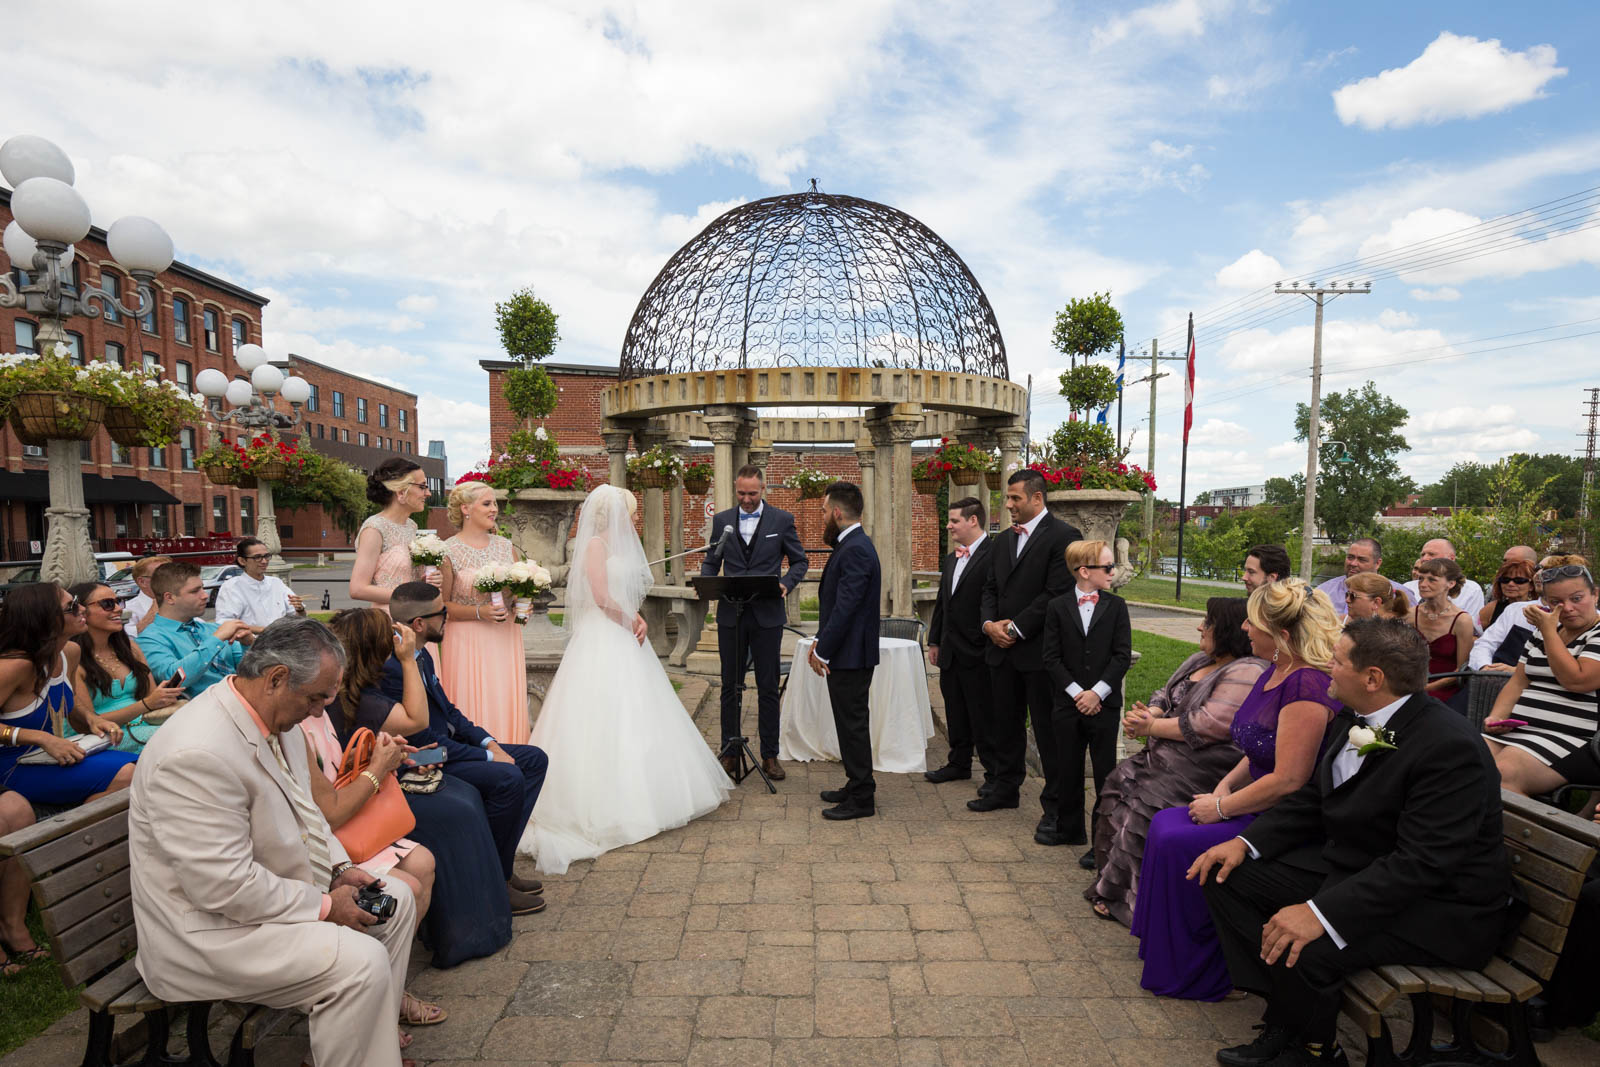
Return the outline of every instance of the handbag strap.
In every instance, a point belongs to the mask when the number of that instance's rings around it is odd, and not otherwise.
[[[335,788],[342,788],[353,783],[367,768],[371,760],[376,741],[373,731],[368,728],[359,728],[352,736],[344,748],[339,773],[335,781]]]

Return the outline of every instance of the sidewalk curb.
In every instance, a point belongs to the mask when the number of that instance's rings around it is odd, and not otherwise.
[[[1204,617],[1207,613],[1203,610],[1171,605],[1131,600],[1126,600],[1127,606],[1145,608],[1198,617]]]

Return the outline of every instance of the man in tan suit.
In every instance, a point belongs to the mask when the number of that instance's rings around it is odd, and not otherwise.
[[[318,1067],[401,1066],[396,1028],[416,913],[413,897],[397,879],[382,886],[397,902],[395,914],[382,925],[355,904],[356,890],[374,879],[353,865],[312,800],[305,745],[295,725],[336,698],[344,664],[343,650],[331,631],[315,620],[287,618],[269,626],[240,661],[237,675],[215,684],[170,719],[144,749],[133,780],[129,827],[133,906],[139,933],[138,969],[153,993],[169,1001],[228,999],[309,1011],[311,1048]]]

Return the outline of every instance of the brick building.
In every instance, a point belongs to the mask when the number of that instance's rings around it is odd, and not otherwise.
[[[601,433],[601,393],[619,380],[616,366],[543,363],[558,389],[558,408],[542,423],[555,438],[562,453],[582,462],[596,485],[609,479],[609,463]],[[860,467],[853,451],[839,447],[786,445],[774,450],[766,466],[767,498],[776,506],[793,513],[803,545],[809,550],[824,548],[819,501],[800,501],[798,491],[784,487],[785,481],[801,464],[859,484]],[[920,571],[937,570],[945,516],[938,512],[934,497],[912,494],[915,530],[913,569]],[[492,448],[500,449],[518,425],[502,393],[505,373],[517,365],[508,361],[480,361],[488,373]],[[684,495],[684,546],[700,544],[710,496]],[[711,447],[703,442],[684,449],[685,458],[712,459]],[[462,468],[478,465],[488,457],[472,457]],[[698,568],[699,556],[690,556],[688,565]]]

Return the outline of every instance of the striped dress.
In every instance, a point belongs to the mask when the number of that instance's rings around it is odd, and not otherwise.
[[[1543,635],[1536,629],[1529,639],[1521,663],[1529,682],[1510,717],[1527,721],[1529,725],[1495,735],[1495,740],[1528,753],[1547,766],[1581,749],[1600,728],[1600,692],[1574,693],[1564,688],[1554,675],[1545,651]],[[1600,660],[1600,623],[1567,643],[1568,651],[1577,659]]]

